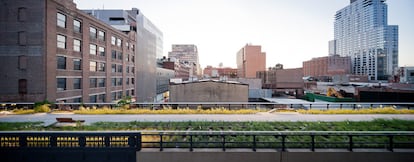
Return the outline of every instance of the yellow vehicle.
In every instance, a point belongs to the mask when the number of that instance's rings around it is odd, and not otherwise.
[[[344,98],[340,93],[333,88],[332,87],[328,87],[327,92],[327,94],[326,95],[330,97],[343,98]]]

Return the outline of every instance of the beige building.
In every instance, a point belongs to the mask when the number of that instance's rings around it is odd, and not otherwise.
[[[200,77],[202,72],[201,67],[199,63],[199,59],[197,46],[192,44],[173,44],[172,47],[172,51],[169,52],[168,55],[169,58],[174,58],[193,66],[192,69],[193,69],[191,72],[190,77]]]
[[[174,84],[170,85],[170,101],[173,102],[248,102],[248,97],[249,85],[245,84],[233,82],[228,82],[209,80],[203,80],[195,82],[190,82],[178,84]]]
[[[266,53],[261,51],[261,46],[252,45],[246,44],[237,54],[237,73],[238,77],[245,78],[256,78],[256,72],[261,71],[265,71],[266,69]]]
[[[3,0],[0,9],[5,15],[0,16],[1,27],[0,36],[8,39],[0,39],[0,101],[11,102],[34,102],[46,100],[53,102],[109,102],[120,99],[124,96],[135,96],[136,46],[136,35],[134,31],[127,33],[121,32],[89,15],[77,9],[76,4],[69,0],[40,0],[36,1],[30,0]]]

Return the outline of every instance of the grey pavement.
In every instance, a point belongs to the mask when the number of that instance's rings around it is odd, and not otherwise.
[[[382,119],[391,119],[414,120],[414,115],[408,114],[378,114],[338,115],[319,115],[288,113],[262,113],[242,115],[240,114],[223,115],[219,114],[187,114],[185,115],[165,114],[125,115],[90,115],[68,114],[53,114],[39,113],[41,114],[19,115],[0,115],[0,122],[29,122],[40,121],[44,122],[44,125],[48,125],[54,123],[58,117],[69,117],[75,120],[85,120],[85,124],[87,124],[101,121],[118,122],[141,121],[161,122],[192,121],[261,121],[346,121],[344,120],[353,121],[367,121],[381,118]]]

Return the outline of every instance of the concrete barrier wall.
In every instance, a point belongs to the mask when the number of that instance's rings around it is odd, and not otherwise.
[[[414,161],[414,152],[270,152],[233,152],[225,152],[215,151],[209,152],[205,151],[201,152],[178,152],[174,151],[170,152],[166,151],[162,152],[150,152],[142,151],[137,153],[137,162],[212,162],[332,162],[398,162],[410,162]]]

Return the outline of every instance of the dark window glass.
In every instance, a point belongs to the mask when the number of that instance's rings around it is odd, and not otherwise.
[[[75,78],[73,79],[74,89],[81,89],[81,78]]]
[[[27,80],[25,79],[19,79],[18,88],[19,94],[27,94]]]
[[[60,91],[66,90],[66,78],[57,78],[57,90]]]
[[[66,69],[66,57],[62,56],[57,56],[57,69]]]
[[[75,70],[81,70],[81,66],[82,68],[81,63],[81,59],[73,59],[74,69]]]

